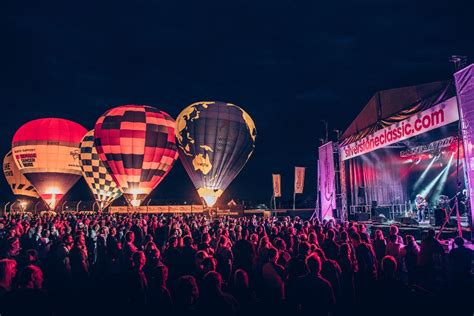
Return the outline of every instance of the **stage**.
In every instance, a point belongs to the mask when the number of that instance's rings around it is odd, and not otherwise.
[[[412,235],[417,241],[421,241],[423,236],[427,233],[429,229],[435,229],[436,234],[439,234],[440,227],[434,227],[428,223],[424,223],[417,225],[411,225],[403,224],[399,222],[392,221],[384,223],[380,223],[372,221],[361,221],[357,223],[365,224],[372,235],[373,231],[377,229],[381,229],[386,237],[389,233],[389,229],[392,224],[398,227],[400,235],[404,237],[406,235]],[[444,227],[440,235],[440,239],[446,240],[454,238],[458,236],[458,231],[457,227]],[[469,240],[471,235],[471,231],[469,227],[462,227],[462,234],[465,239]]]
[[[366,224],[372,228],[387,230],[390,225],[398,225],[403,234],[413,234],[418,241],[429,228],[437,230],[447,221],[447,226],[442,228],[441,238],[451,238],[456,236],[456,231],[461,230],[465,239],[471,239],[472,224],[470,219],[472,212],[470,205],[469,177],[470,169],[474,165],[469,158],[472,142],[466,133],[461,133],[457,91],[454,87],[453,81],[441,81],[415,86],[380,91],[375,94],[335,144],[331,144],[328,150],[324,151],[324,145],[320,147],[320,169],[322,178],[320,188],[320,204],[324,214],[337,209],[342,218]],[[333,169],[327,161],[334,161]],[[336,183],[328,181],[334,178]]]

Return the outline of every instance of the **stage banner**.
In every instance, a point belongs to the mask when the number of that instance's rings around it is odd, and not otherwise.
[[[333,149],[333,142],[329,142],[319,147],[319,186],[321,205],[321,214],[323,219],[332,218],[333,216],[333,211],[336,207],[335,176],[334,160]]]
[[[459,103],[459,107],[461,127],[464,149],[465,163],[466,167],[465,169],[467,174],[469,195],[471,204],[471,214],[474,215],[474,208],[472,207],[474,199],[474,64],[471,65],[457,72],[454,76]],[[474,223],[471,222],[471,233],[474,228]]]
[[[457,106],[456,97],[453,97],[426,110],[416,114],[403,121],[398,122],[378,131],[355,142],[340,147],[340,156],[342,161],[353,158],[398,142],[457,121],[459,118]]]
[[[273,195],[276,199],[276,197],[281,197],[281,175],[279,174],[272,174],[273,184]]]
[[[294,192],[296,194],[302,194],[304,189],[304,183],[305,171],[305,167],[295,167],[295,173]]]

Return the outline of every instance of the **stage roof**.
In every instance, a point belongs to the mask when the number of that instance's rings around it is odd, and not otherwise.
[[[452,80],[447,80],[400,88],[379,91],[373,95],[369,101],[358,115],[341,136],[342,144],[350,143],[359,139],[377,130],[404,119],[418,112],[426,109],[455,95],[455,88]]]

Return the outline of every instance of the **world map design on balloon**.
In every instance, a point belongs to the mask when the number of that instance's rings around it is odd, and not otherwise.
[[[212,102],[197,102],[187,107],[181,112],[176,121],[176,137],[182,163],[201,197],[212,196],[214,202],[222,193],[237,175],[250,157],[255,147],[256,129],[254,122],[246,112],[236,105],[230,103],[210,101]]]

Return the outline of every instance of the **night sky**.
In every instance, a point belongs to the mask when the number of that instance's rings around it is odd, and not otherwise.
[[[124,104],[147,104],[165,111],[174,117],[186,106],[196,101],[215,100],[235,103],[245,109],[255,121],[258,134],[255,152],[244,169],[227,191],[226,197],[267,202],[271,195],[271,173],[282,173],[283,197],[292,199],[293,166],[308,166],[305,193],[300,200],[315,198],[316,190],[316,155],[319,139],[324,135],[321,120],[328,120],[330,129],[345,129],[375,92],[379,90],[448,79],[453,71],[448,59],[451,54],[467,55],[472,63],[474,56],[474,29],[472,25],[472,10],[466,7],[469,1],[358,0],[354,1],[184,1],[180,0],[162,1],[28,1],[8,0],[0,5],[1,67],[0,91],[2,100],[0,151],[3,156],[9,149],[14,132],[26,121],[43,117],[63,117],[77,122],[91,130],[96,119],[109,108]],[[198,197],[179,160],[170,173],[154,192],[154,197],[185,200]],[[69,199],[93,199],[82,179],[70,194]],[[1,200],[11,199],[11,192],[3,179],[0,184]]]

